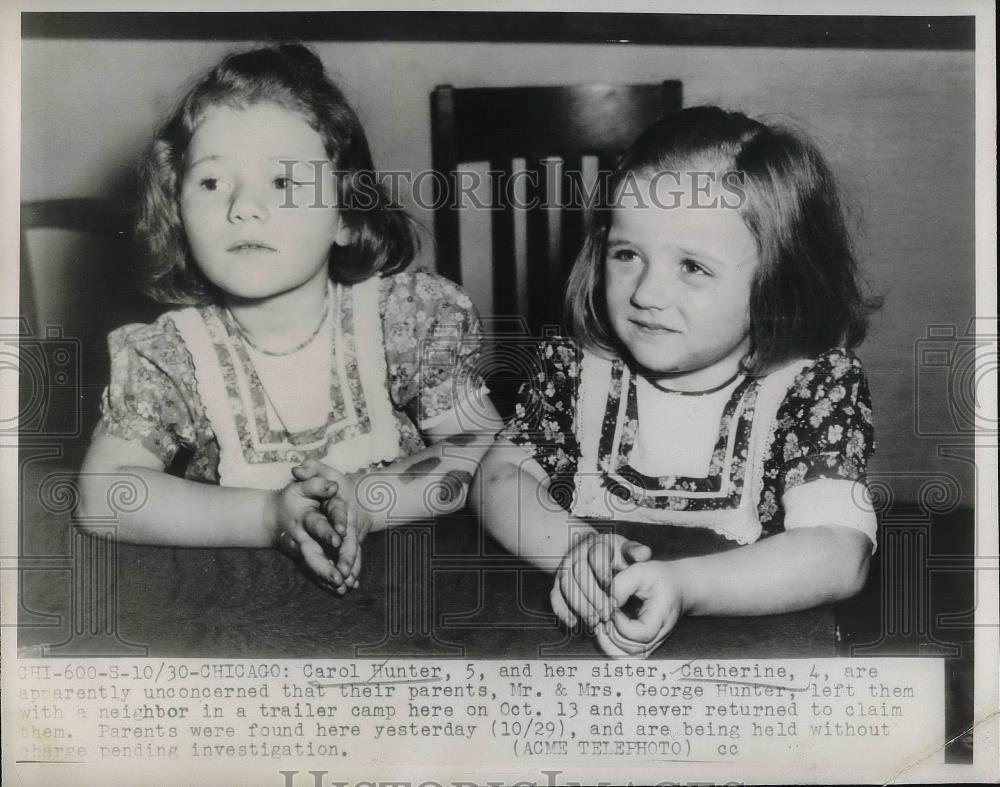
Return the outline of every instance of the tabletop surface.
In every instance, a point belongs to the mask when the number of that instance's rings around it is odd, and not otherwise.
[[[58,494],[61,485],[72,485],[72,470],[64,460],[44,458],[21,462],[19,645],[24,653],[73,656],[246,657],[421,657],[536,659],[603,657],[590,636],[559,627],[548,603],[551,577],[506,553],[483,533],[476,518],[468,514],[403,525],[370,536],[365,543],[361,587],[341,598],[312,584],[288,558],[273,550],[140,547],[115,542],[113,522],[102,537],[87,536],[72,527],[70,495]],[[732,658],[825,657],[835,655],[833,608],[822,607],[804,612],[753,618],[683,618],[654,658]],[[623,530],[652,547],[655,557],[678,557],[730,548],[734,545],[710,532],[677,527],[632,525]]]

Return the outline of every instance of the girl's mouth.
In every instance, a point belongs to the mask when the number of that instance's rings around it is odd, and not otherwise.
[[[276,249],[262,242],[256,241],[241,241],[229,247],[226,251],[240,253],[267,252],[275,252]]]
[[[631,319],[630,322],[639,330],[645,333],[661,335],[663,334],[676,333],[674,329],[664,326],[635,319]]]

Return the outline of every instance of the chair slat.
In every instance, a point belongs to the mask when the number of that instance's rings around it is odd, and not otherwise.
[[[601,169],[609,169],[643,129],[660,117],[682,108],[682,84],[676,80],[652,84],[458,88],[446,84],[435,89],[431,96],[433,161],[440,187],[457,191],[456,168],[462,164],[487,161],[502,183],[494,185],[494,206],[491,211],[492,305],[495,315],[519,315],[527,319],[533,330],[560,322],[563,287],[592,215],[579,204],[579,197],[594,186],[583,181],[583,157],[595,157]],[[455,201],[438,201],[434,209],[439,271],[461,284],[460,217]],[[516,175],[528,185],[527,207],[509,205],[514,189],[501,187],[516,171],[510,163],[517,158],[527,161],[527,173]],[[557,186],[563,196],[555,211],[545,207],[549,190]],[[523,214],[527,246],[522,253],[515,236]],[[562,158],[561,168],[543,163],[547,158]],[[523,275],[518,276],[518,260],[526,254]]]
[[[513,165],[510,159],[502,159],[489,162],[492,179],[492,189],[491,226],[494,309],[497,314],[517,314],[519,310],[519,290],[526,284],[517,277],[515,233],[514,228],[514,208],[508,194],[513,174]]]

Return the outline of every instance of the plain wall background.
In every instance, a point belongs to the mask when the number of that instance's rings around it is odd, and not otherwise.
[[[538,44],[322,42],[314,46],[363,119],[378,168],[420,170],[431,166],[429,94],[436,85],[481,86],[653,82],[668,78],[683,80],[685,105],[709,102],[792,123],[810,133],[827,155],[846,188],[864,227],[856,242],[870,282],[888,297],[859,353],[868,370],[873,390],[878,446],[872,477],[890,482],[898,500],[912,500],[947,475],[958,480],[964,504],[975,500],[971,465],[937,455],[944,444],[970,441],[954,439],[944,376],[932,377],[916,366],[919,343],[931,326],[952,326],[960,337],[974,312],[974,53],[951,51],[689,47],[618,44]],[[232,48],[247,46],[237,42],[40,39],[22,42],[22,199],[116,195],[129,187],[133,165],[157,122],[174,104],[187,82]],[[421,263],[434,268],[432,243],[426,244]],[[924,386],[919,407],[921,430],[916,429],[918,375]],[[431,213],[414,209],[414,214],[431,228]]]

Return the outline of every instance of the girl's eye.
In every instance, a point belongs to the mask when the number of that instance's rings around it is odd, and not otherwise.
[[[637,252],[628,248],[619,248],[611,251],[611,259],[622,262],[634,262],[639,260],[640,258]]]
[[[277,176],[272,182],[275,188],[279,190],[285,190],[299,186],[301,184],[288,177],[282,176]]]
[[[198,190],[211,193],[220,192],[227,190],[230,186],[229,182],[222,178],[217,176],[203,176],[198,181]]]
[[[709,271],[701,265],[693,260],[689,259],[684,259],[681,263],[682,268],[685,273],[703,275],[711,275]]]

